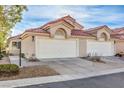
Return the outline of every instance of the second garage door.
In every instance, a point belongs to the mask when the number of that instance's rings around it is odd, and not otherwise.
[[[77,57],[78,55],[78,45],[77,40],[69,40],[71,39],[67,40],[69,39],[65,40],[61,40],[49,39],[37,39],[36,42],[36,57],[40,59],[43,58],[58,58],[73,57]]]
[[[95,55],[100,56],[113,56],[114,54],[114,44],[113,46],[114,43],[110,41],[111,42],[103,42],[91,41],[87,41],[87,54]]]

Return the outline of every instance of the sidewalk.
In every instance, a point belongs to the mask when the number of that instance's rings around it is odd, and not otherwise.
[[[25,59],[21,58],[21,64],[22,66],[20,67],[26,67],[30,66],[41,65],[41,63],[39,62],[27,62]],[[15,64],[19,66],[19,56],[9,56],[9,58],[11,62],[11,64]]]
[[[84,75],[85,74],[80,74],[66,75],[62,75],[52,76],[44,77],[30,78],[26,79],[12,80],[4,81],[0,81],[0,86],[2,89],[2,87],[4,88],[7,87],[5,88],[10,87],[8,88],[13,87],[20,87],[25,86],[38,84],[42,84],[54,82],[65,81],[70,80],[81,79],[85,78],[98,76],[103,75],[112,74],[113,73],[117,73],[124,72],[124,68],[122,68],[118,69],[108,70],[96,72],[88,73]]]
[[[3,57],[1,61],[0,59],[0,64],[10,64],[9,59],[8,57]]]

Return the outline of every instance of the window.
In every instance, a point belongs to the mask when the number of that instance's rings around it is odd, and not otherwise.
[[[15,47],[17,44],[17,42],[12,42],[12,46]]]
[[[54,34],[61,36],[65,36],[65,35],[64,31],[56,31],[56,33]]]
[[[106,33],[101,33],[101,37],[98,39],[101,41],[106,41],[107,40],[107,36]]]
[[[20,48],[19,47],[19,42],[12,42],[12,47]]]
[[[114,45],[116,43],[115,39],[114,41]]]
[[[65,39],[66,38],[66,34],[65,30],[60,28],[61,29],[57,29],[57,31],[55,33],[55,38],[60,38]]]

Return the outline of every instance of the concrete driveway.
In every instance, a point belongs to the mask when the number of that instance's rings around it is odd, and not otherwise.
[[[96,62],[88,61],[84,59],[78,58],[60,58],[58,59],[43,59],[39,62],[28,62],[24,59],[22,59],[22,66],[27,66],[42,65],[47,65],[52,68],[58,72],[62,75],[69,74],[84,74],[84,75],[88,73],[96,72],[96,73],[100,71],[104,71],[116,69],[120,68],[124,68],[124,62],[108,62],[111,61],[110,58],[106,59],[103,59],[107,61],[106,63],[100,63]],[[19,64],[18,60],[18,56],[10,56],[10,59],[11,63],[17,64],[17,65]]]

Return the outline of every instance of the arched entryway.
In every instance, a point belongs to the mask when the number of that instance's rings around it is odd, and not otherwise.
[[[108,41],[110,38],[110,33],[103,31],[105,32],[100,31],[102,32],[99,31],[97,34],[97,40],[102,41]]]
[[[103,41],[107,41],[108,39],[107,35],[105,34],[107,33],[101,33],[101,35],[100,39]]]

